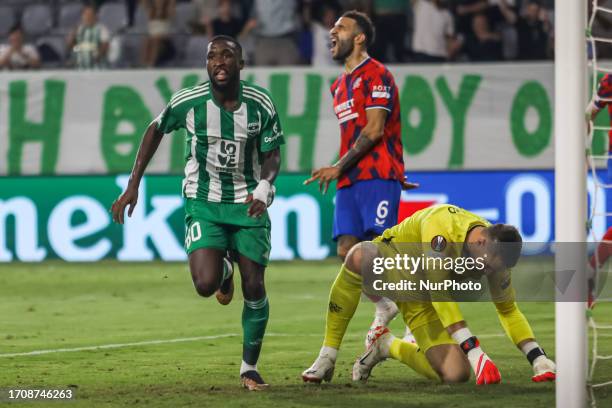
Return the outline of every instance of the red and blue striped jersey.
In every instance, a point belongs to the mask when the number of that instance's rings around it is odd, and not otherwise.
[[[372,58],[367,58],[350,72],[344,73],[338,77],[331,87],[331,91],[333,98],[334,110],[339,122],[341,134],[340,156],[344,155],[353,145],[367,123],[366,110],[371,109],[385,109],[388,113],[385,124],[383,136],[379,143],[352,168],[339,179],[337,188],[349,186],[358,180],[381,179],[389,179],[404,180],[403,150],[401,136],[400,109],[398,91],[393,76],[383,64]]]
[[[608,115],[612,124],[612,76],[609,74],[605,74],[605,76],[600,80],[596,96],[593,102],[595,106],[598,110],[608,107]],[[612,130],[608,131],[609,145],[609,149],[612,150]]]

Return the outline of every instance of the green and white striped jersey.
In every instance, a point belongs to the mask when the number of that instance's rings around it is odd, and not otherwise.
[[[166,108],[155,120],[160,131],[167,133],[182,128],[186,128],[185,169],[182,190],[185,197],[211,202],[232,203],[243,203],[259,182],[263,153],[276,149],[285,142],[276,109],[267,91],[244,81],[240,81],[239,108],[234,111],[227,111],[214,100],[209,80],[201,85],[183,89],[174,94]]]
[[[79,25],[76,32],[74,51],[75,63],[78,68],[83,69],[102,68],[106,63],[105,59],[100,57],[100,49],[103,43],[108,43],[110,40],[110,32],[104,25],[97,23],[92,26]]]

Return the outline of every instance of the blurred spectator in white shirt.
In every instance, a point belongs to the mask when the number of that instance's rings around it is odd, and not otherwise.
[[[8,43],[0,46],[0,68],[15,69],[15,70],[33,68],[38,68],[40,65],[40,57],[36,48],[30,44],[24,44],[23,33],[19,26],[14,26],[9,32],[8,39]]]
[[[446,0],[413,0],[414,28],[412,40],[412,47],[416,62],[443,62],[452,58],[457,52],[461,46],[459,42],[455,37],[454,23],[453,18],[450,12],[446,7]]]
[[[81,23],[69,35],[67,41],[68,46],[71,50],[76,67],[83,69],[103,68],[108,64],[106,59],[108,51],[110,38],[110,32],[105,26],[97,21],[97,13],[94,5],[85,5],[82,11],[81,18]]]
[[[148,35],[144,43],[142,60],[144,66],[151,67],[158,65],[162,59],[166,59],[168,54],[173,52],[170,38],[171,22],[174,17],[176,9],[175,0],[142,0],[141,4],[145,9],[148,15]]]

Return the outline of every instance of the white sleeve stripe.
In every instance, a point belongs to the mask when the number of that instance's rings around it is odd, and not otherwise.
[[[274,104],[271,99],[268,95],[254,88],[246,86],[244,90],[255,95],[259,95],[269,106],[270,110],[274,111],[275,112]]]
[[[176,99],[182,95],[186,94],[187,93],[201,90],[209,87],[209,83],[205,83],[194,87],[186,88],[182,89],[178,91],[172,96],[171,100]]]
[[[245,86],[245,90],[247,90],[251,92],[259,95],[268,102],[268,103],[273,104],[271,98],[265,93],[253,87],[249,86]]]
[[[389,112],[392,110],[384,106],[378,105],[372,105],[370,106],[365,107],[365,110],[374,109],[383,109]]]
[[[255,101],[260,105],[267,111],[271,118],[273,118],[274,117],[276,112],[275,112],[273,108],[270,108],[270,106],[258,96],[247,92],[243,92],[245,97]]]
[[[171,98],[170,102],[173,103],[179,99],[186,95],[203,91],[208,91],[210,87],[206,86],[200,86],[202,87],[191,88],[193,89],[183,90],[178,92]]]
[[[261,100],[256,97],[252,95],[244,93],[244,97],[250,100],[254,101],[266,111],[271,118],[273,118],[274,117],[273,112],[269,110],[269,109]]]
[[[201,85],[191,88],[187,88],[179,91],[175,94],[172,97],[170,101],[172,103],[181,97],[187,94],[194,92],[198,92],[203,90],[207,90],[209,86],[207,82],[206,84]]]
[[[210,92],[206,91],[201,91],[201,92],[193,94],[186,95],[173,103],[171,103],[171,108],[174,108],[186,101],[206,95]]]
[[[274,106],[270,101],[265,99],[259,94],[245,89],[244,94],[249,96],[253,99],[257,100],[261,104],[269,111],[271,116],[274,116],[275,112],[275,110]]]

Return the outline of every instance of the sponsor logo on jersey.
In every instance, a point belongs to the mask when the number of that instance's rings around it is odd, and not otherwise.
[[[351,119],[357,118],[360,114],[357,112],[353,112],[352,108],[354,107],[354,99],[352,98],[348,100],[335,106],[334,109],[339,121],[339,123],[343,123]]]
[[[280,137],[282,135],[279,133],[271,137],[265,137],[264,140],[265,143],[270,143],[274,141]]]
[[[434,251],[438,252],[442,252],[446,247],[447,243],[446,239],[442,236],[440,235],[436,235],[431,241],[431,247]]]
[[[221,140],[218,149],[216,156],[217,160],[216,167],[218,171],[222,171],[231,172],[237,170],[239,150],[239,143],[234,141],[225,140]]]
[[[257,135],[260,131],[260,123],[258,122],[251,122],[253,123],[248,123],[247,128],[247,134],[250,138],[251,137],[257,136]]]
[[[273,142],[283,135],[282,134],[280,131],[279,131],[277,122],[275,122],[273,126],[273,136],[271,137],[265,137],[264,140],[265,143],[269,143]]]
[[[335,112],[339,117],[344,111],[349,110],[349,112],[354,105],[354,99],[352,98],[348,100],[339,104],[334,107]]]
[[[375,98],[387,98],[387,99],[391,98],[391,92],[390,94],[391,86],[377,85],[372,87],[372,97]]]

